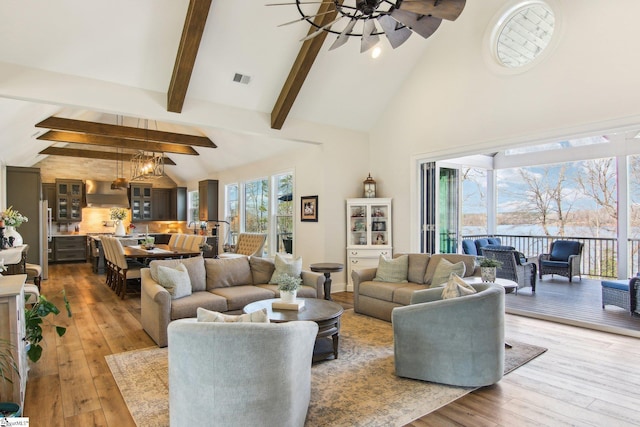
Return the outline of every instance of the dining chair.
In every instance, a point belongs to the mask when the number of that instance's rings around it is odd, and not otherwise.
[[[116,284],[116,292],[123,300],[127,293],[127,285],[129,281],[136,280],[139,282],[141,275],[140,269],[146,266],[142,263],[132,260],[128,260],[125,255],[124,250],[119,240],[115,238],[111,238],[111,241],[116,268],[117,266],[116,277],[117,277]]]

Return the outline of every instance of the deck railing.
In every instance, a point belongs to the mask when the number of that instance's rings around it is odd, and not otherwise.
[[[598,277],[613,278],[617,277],[617,238],[609,238],[578,237],[570,236],[559,237],[547,236],[530,236],[497,234],[490,237],[497,237],[501,239],[502,245],[511,246],[529,258],[544,253],[548,253],[551,242],[557,240],[568,240],[579,241],[584,244],[581,260],[581,271],[583,275]],[[635,272],[639,271],[640,261],[640,239],[629,239],[630,261],[630,270]],[[470,235],[462,236],[463,239],[475,239],[489,237],[485,235]]]

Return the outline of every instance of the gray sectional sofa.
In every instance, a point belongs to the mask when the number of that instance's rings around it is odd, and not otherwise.
[[[191,258],[152,261],[149,268],[141,269],[141,321],[143,328],[160,347],[167,346],[167,326],[173,320],[184,318],[194,318],[198,307],[232,314],[241,313],[244,306],[255,301],[279,297],[277,285],[268,283],[275,269],[274,262],[269,259],[254,257],[243,257],[220,259],[204,258],[200,256]],[[160,285],[157,280],[157,266],[175,266],[179,263],[185,264],[191,284],[191,294],[174,300],[166,288]],[[303,270],[301,275],[303,287],[298,291],[298,298],[324,298],[323,287],[325,279],[324,275]]]
[[[413,293],[418,290],[428,289],[432,284],[432,278],[441,259],[445,259],[452,263],[464,262],[465,268],[464,277],[475,276],[480,276],[480,269],[476,264],[476,256],[458,254],[408,254],[408,270],[406,282],[391,282],[375,281],[377,268],[369,268],[352,271],[352,276],[354,288],[354,308],[355,312],[378,318],[387,321],[391,321],[391,313],[394,308],[411,304]],[[396,254],[394,258],[398,257],[403,254]]]

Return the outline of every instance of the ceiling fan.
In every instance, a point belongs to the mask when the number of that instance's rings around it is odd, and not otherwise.
[[[286,25],[302,21],[306,21],[317,29],[309,33],[302,41],[308,40],[324,32],[337,34],[337,38],[329,50],[335,49],[345,44],[349,37],[361,37],[361,53],[366,51],[378,43],[381,35],[385,35],[394,49],[402,45],[414,31],[424,38],[431,36],[437,29],[443,19],[454,21],[460,15],[467,0],[332,0],[314,1],[296,0],[296,2],[268,4],[268,6],[291,5],[296,5],[301,18],[280,25]],[[331,14],[335,17],[328,23],[319,24],[314,18]],[[311,10],[313,4],[327,5],[330,6],[321,12]]]

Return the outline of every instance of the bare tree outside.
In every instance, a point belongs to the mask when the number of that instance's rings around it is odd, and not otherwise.
[[[529,222],[540,226],[546,236],[564,236],[567,223],[570,221],[574,197],[565,187],[566,183],[566,164],[558,166],[548,166],[541,168],[518,168],[517,173],[521,181],[521,185],[513,186],[504,190],[515,201],[519,203],[519,210],[512,210],[512,213],[519,214]]]

